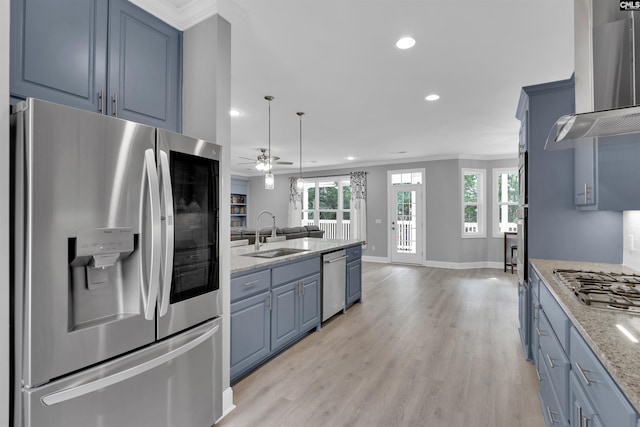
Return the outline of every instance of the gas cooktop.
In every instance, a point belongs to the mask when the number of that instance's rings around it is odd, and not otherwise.
[[[566,286],[570,288],[583,304],[601,308],[606,308],[636,313],[640,314],[640,275],[605,272],[557,269],[553,272]]]

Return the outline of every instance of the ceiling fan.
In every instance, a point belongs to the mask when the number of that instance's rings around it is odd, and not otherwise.
[[[274,164],[287,165],[292,165],[294,162],[284,161],[280,161],[278,156],[273,156],[269,159],[266,153],[268,149],[260,148],[261,153],[257,157],[255,160],[250,158],[244,157],[238,157],[242,159],[250,160],[252,162],[238,163],[241,164],[254,164],[256,169],[262,171],[266,171],[270,169]]]

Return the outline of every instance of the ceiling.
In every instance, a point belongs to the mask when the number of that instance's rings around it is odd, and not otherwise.
[[[197,4],[230,19],[232,26],[232,107],[241,111],[241,116],[231,118],[231,169],[233,174],[250,176],[260,173],[240,157],[256,158],[268,141],[267,95],[275,96],[271,106],[271,154],[292,162],[292,166],[274,165],[274,174],[296,172],[299,167],[299,122],[296,112],[303,111],[303,170],[308,171],[443,158],[516,158],[519,124],[514,115],[522,86],[569,78],[573,71],[573,0],[469,0],[462,2],[447,0],[216,0],[164,0],[178,9]],[[396,49],[395,42],[407,34],[416,40],[415,46],[407,50]],[[428,103],[424,98],[431,93],[440,94],[440,100]]]

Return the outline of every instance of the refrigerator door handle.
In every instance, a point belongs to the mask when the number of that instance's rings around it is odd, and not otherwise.
[[[160,150],[160,181],[162,194],[161,197],[161,215],[164,238],[162,249],[162,258],[161,265],[162,270],[160,294],[160,310],[159,315],[163,316],[167,313],[170,299],[170,292],[172,280],[174,248],[174,222],[173,199],[169,162],[167,152]]]
[[[196,338],[181,346],[160,356],[150,360],[144,363],[108,376],[71,388],[49,394],[42,397],[42,401],[45,406],[50,406],[83,396],[134,377],[166,363],[188,352],[213,336],[220,329],[217,323],[215,326]]]
[[[152,320],[155,315],[156,302],[158,294],[160,267],[160,249],[161,231],[159,183],[155,161],[155,154],[153,149],[146,149],[145,156],[142,180],[142,189],[141,193],[144,194],[145,185],[148,186],[149,193],[151,225],[151,261],[148,267],[148,274],[149,282],[145,285],[149,292],[145,295],[143,291],[143,300],[146,320]],[[144,230],[145,202],[144,197],[140,198],[140,229]],[[145,267],[144,256],[140,256],[140,280],[143,285],[143,289],[145,289],[144,270]]]

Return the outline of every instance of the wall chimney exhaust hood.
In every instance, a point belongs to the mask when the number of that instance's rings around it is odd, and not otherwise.
[[[575,0],[574,5],[575,100],[576,114],[562,117],[555,123],[547,139],[545,149],[570,148],[581,140],[591,142],[594,138],[627,134],[640,132],[640,64],[636,65],[636,57],[640,62],[640,13],[621,10],[617,1],[586,0]]]

